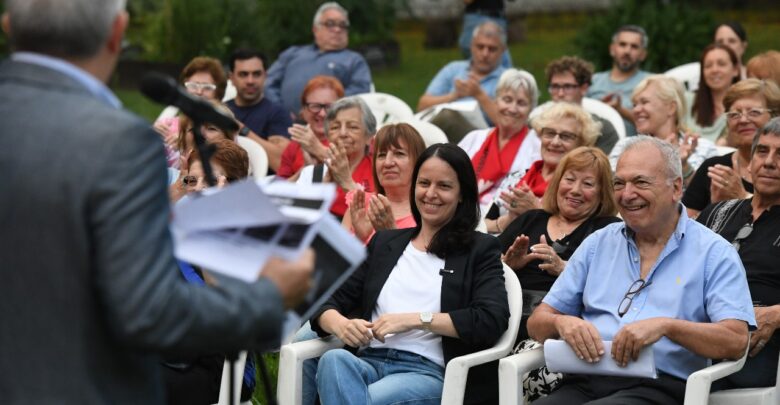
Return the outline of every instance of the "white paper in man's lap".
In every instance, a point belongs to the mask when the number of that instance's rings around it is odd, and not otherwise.
[[[627,377],[657,378],[652,346],[645,347],[641,352],[637,361],[629,361],[626,367],[621,367],[610,357],[612,341],[603,341],[605,353],[599,362],[591,363],[579,359],[574,351],[564,340],[547,339],[544,344],[545,362],[548,370],[552,372],[593,375],[603,375]]]

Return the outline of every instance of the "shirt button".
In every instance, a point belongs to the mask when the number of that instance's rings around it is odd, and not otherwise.
[[[638,262],[638,258],[634,258],[633,260],[634,262]]]

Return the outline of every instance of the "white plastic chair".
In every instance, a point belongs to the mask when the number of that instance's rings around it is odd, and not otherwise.
[[[388,123],[405,122],[412,119],[414,116],[413,110],[403,101],[394,95],[374,92],[375,93],[364,93],[356,95],[365,101],[368,106],[371,110],[375,117],[379,126]]]
[[[234,378],[233,385],[235,404],[230,404],[229,378],[230,362],[225,360],[222,373],[219,400],[216,405],[234,405],[239,404],[242,386],[243,378],[247,355],[247,351],[241,351],[238,358],[234,364]],[[251,400],[243,403],[239,405],[251,405]]]
[[[675,79],[682,84],[687,91],[693,92],[697,90],[700,79],[700,62],[692,62],[685,64],[673,68],[665,72],[664,75]]]
[[[598,116],[610,122],[617,132],[619,139],[622,139],[626,137],[625,123],[619,113],[609,105],[599,100],[586,97],[582,99],[582,106],[585,111]]]
[[[268,157],[266,152],[261,145],[254,141],[245,137],[237,136],[236,139],[237,143],[247,152],[249,159],[249,175],[258,180],[264,179],[268,171]]]
[[[520,284],[515,273],[504,263],[504,274],[510,313],[508,327],[496,344],[491,348],[451,359],[445,370],[444,383],[441,404],[461,404],[464,400],[468,370],[472,367],[502,358],[511,352],[518,333],[522,311],[522,292]],[[302,401],[302,365],[304,360],[319,357],[328,350],[343,347],[343,343],[333,335],[327,338],[292,343],[282,346],[280,353],[278,385],[277,392],[278,400],[281,405],[300,405]]]
[[[525,373],[541,367],[545,364],[543,346],[499,360],[499,405],[510,405],[522,404],[524,400],[522,382],[522,378]],[[691,374],[687,380],[684,405],[708,405],[708,398],[717,397],[721,393],[710,394],[710,388],[713,381],[739,371],[744,364],[747,354],[747,349],[742,357],[735,361],[724,361]],[[766,402],[747,402],[740,400],[739,401],[709,402],[709,404],[737,404],[741,405],[754,404],[762,404]]]
[[[426,147],[439,143],[448,143],[449,141],[445,133],[437,126],[428,122],[415,119],[411,119],[404,121],[416,129],[423,139]]]
[[[716,145],[717,155],[721,156],[736,151],[736,148],[733,147],[720,145]]]

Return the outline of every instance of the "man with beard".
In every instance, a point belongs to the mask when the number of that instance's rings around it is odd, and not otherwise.
[[[613,66],[611,70],[600,72],[593,75],[592,83],[587,93],[588,97],[600,99],[614,108],[620,113],[624,120],[627,135],[631,136],[637,133],[632,121],[631,106],[631,94],[636,85],[650,73],[640,69],[640,64],[645,60],[648,42],[648,36],[642,27],[634,25],[623,25],[614,34],[609,48],[610,54],[613,59]]]
[[[264,97],[264,84],[266,80],[265,59],[260,52],[248,49],[238,49],[231,55],[229,64],[230,70],[229,77],[236,89],[236,97],[226,103],[241,125],[239,135],[246,136],[260,144],[268,155],[269,169],[269,174],[274,174],[280,165],[281,155],[289,142],[289,136],[287,129],[292,126],[292,120],[288,113],[279,105]]]

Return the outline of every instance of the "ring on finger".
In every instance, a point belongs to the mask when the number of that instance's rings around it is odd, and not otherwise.
[[[517,208],[517,202],[514,200],[512,200],[512,203],[511,201],[510,205],[512,208]]]
[[[761,341],[757,342],[756,346],[759,347],[763,347],[765,346],[765,342],[763,340],[759,340]]]

